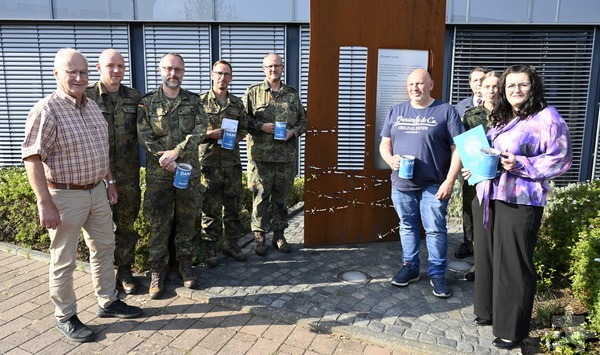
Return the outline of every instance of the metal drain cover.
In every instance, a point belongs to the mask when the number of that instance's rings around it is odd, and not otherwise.
[[[353,271],[349,271],[341,272],[337,275],[338,279],[345,283],[356,284],[364,284],[368,283],[372,280],[371,276],[365,273],[360,271],[356,271],[352,270]]]

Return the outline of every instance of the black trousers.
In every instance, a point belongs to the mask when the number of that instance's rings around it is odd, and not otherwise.
[[[493,321],[493,334],[498,337],[515,341],[524,339],[528,336],[537,279],[533,259],[534,250],[543,212],[543,207],[512,204],[494,200],[490,200],[490,219],[488,229],[483,226],[483,209],[479,204],[478,199],[474,199],[472,204],[474,217],[475,255],[474,253],[476,267],[474,312],[477,317]]]

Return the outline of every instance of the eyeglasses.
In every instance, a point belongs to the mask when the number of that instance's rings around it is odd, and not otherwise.
[[[81,71],[72,69],[68,69],[56,68],[57,69],[64,71],[68,76],[74,78],[78,76],[78,74],[80,78],[87,78],[89,75],[89,71],[85,70],[86,71]]]
[[[185,69],[181,68],[167,67],[161,67],[163,66],[159,67],[167,72],[169,72],[173,71],[177,74],[181,74],[185,72]]]
[[[218,76],[222,76],[226,78],[231,77],[232,74],[228,72],[212,71],[212,73]]]
[[[509,91],[515,91],[518,87],[518,90],[527,91],[531,88],[531,83],[520,83],[518,84],[511,84],[505,85],[505,88]]]
[[[281,64],[274,64],[272,65],[267,65],[263,66],[263,68],[270,69],[279,69],[283,67],[283,65]]]

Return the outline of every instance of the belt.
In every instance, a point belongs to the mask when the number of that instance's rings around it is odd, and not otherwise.
[[[55,188],[55,189],[74,190],[90,190],[97,186],[102,180],[99,181],[95,183],[83,185],[79,185],[66,183],[57,183],[50,181],[46,181],[48,187]]]

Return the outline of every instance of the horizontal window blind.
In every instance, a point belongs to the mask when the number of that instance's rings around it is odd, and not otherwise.
[[[25,122],[29,111],[36,102],[56,90],[56,82],[52,73],[54,58],[59,49],[69,47],[80,50],[87,58],[90,64],[90,83],[97,81],[99,76],[95,68],[95,64],[101,51],[107,48],[115,48],[124,55],[127,66],[129,62],[128,29],[126,25],[108,23],[97,25],[74,23],[62,23],[55,25],[44,23],[29,23],[25,24],[0,24],[0,31],[0,101],[0,166],[21,165],[20,146],[24,138]],[[128,70],[125,75],[124,84],[129,84],[130,74]]]
[[[231,63],[233,70],[233,80],[230,86],[230,91],[235,95],[241,98],[248,87],[265,79],[265,75],[262,69],[263,58],[269,53],[274,52],[281,56],[285,65],[285,44],[286,38],[284,25],[264,26],[222,25],[219,30],[220,36],[220,59],[226,60]],[[246,168],[247,164],[247,150],[246,139],[240,143],[240,151],[243,167]],[[289,68],[285,67],[283,80],[285,83],[285,77]]]
[[[574,154],[573,166],[568,172],[554,180],[559,185],[578,181],[580,172],[587,104],[594,37],[594,28],[554,28],[530,26],[526,27],[511,26],[459,27],[455,27],[455,40],[452,71],[451,100],[453,104],[470,95],[468,75],[472,68],[480,66],[501,72],[509,66],[516,64],[533,65],[543,78],[546,91],[546,99],[549,105],[556,107],[569,126]]]
[[[338,117],[338,125],[337,129],[338,135],[338,168],[344,170],[363,170],[365,153],[365,122],[367,54],[367,47],[349,46],[347,47],[340,47],[339,60]]]
[[[185,61],[185,71],[181,87],[192,92],[200,93],[209,89],[211,85],[210,79],[211,55],[210,31],[208,25],[188,26],[158,25],[144,25],[144,32],[146,87],[148,92],[152,91],[162,84],[162,79],[157,69],[161,59],[166,53],[179,53]]]

